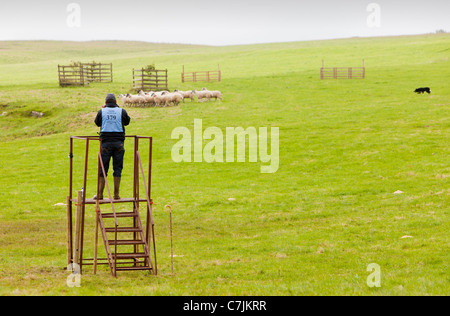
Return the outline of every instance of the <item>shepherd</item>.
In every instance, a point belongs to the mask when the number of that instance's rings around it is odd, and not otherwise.
[[[120,200],[120,195],[119,195],[125,149],[124,145],[125,139],[125,126],[128,126],[130,122],[130,118],[125,110],[118,106],[116,98],[114,94],[109,94],[106,96],[105,105],[98,112],[94,122],[100,128],[101,152],[102,161],[105,169],[105,175],[103,174],[103,170],[100,170],[99,179],[99,195],[94,197],[94,199],[103,200],[103,194],[105,186],[105,179],[108,173],[111,158],[113,159],[114,179],[114,200]]]

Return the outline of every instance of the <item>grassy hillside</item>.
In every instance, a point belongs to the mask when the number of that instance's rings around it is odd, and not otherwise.
[[[187,295],[448,295],[450,171],[449,159],[450,57],[449,34],[433,35],[220,47],[118,42],[0,42],[0,162],[2,171],[0,201],[0,295]],[[96,277],[89,268],[83,276],[81,288],[71,289],[66,286],[66,208],[55,204],[64,202],[68,193],[69,135],[96,135],[93,120],[107,93],[127,93],[131,87],[131,68],[153,64],[169,70],[169,89],[220,89],[224,95],[224,102],[191,103],[169,108],[126,108],[133,120],[126,133],[154,136],[153,198],[156,202],[155,215],[159,276],[151,278],[143,273],[122,273],[115,280],[104,267]],[[171,130],[182,125],[193,131],[194,119],[203,119],[203,127],[276,127],[280,127],[280,168],[276,174],[260,174],[261,163],[173,163]],[[114,83],[62,89],[57,86],[57,65],[80,60],[114,63]],[[330,66],[359,66],[364,57],[367,69],[367,80],[320,81],[319,74],[322,59]],[[181,65],[188,71],[214,69],[221,64],[224,80],[220,83],[181,84]],[[162,207],[170,202],[174,210],[175,274],[170,271],[170,250],[169,219]],[[369,263],[381,265],[381,288],[369,288],[366,283]],[[92,257],[94,210],[88,209],[86,235],[86,255]],[[131,144],[128,145],[122,195],[131,195]],[[83,143],[76,143],[75,164],[80,168],[84,148]],[[420,86],[431,86],[432,95],[417,95],[412,92]],[[75,189],[82,188],[81,170],[77,169]],[[91,148],[91,173],[95,174],[95,148]],[[93,195],[94,180],[92,176],[86,190]],[[43,118],[30,117],[31,111],[44,112]]]

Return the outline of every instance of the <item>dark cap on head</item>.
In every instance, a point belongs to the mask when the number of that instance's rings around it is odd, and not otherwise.
[[[116,98],[114,94],[108,94],[106,97],[106,103],[116,103]]]

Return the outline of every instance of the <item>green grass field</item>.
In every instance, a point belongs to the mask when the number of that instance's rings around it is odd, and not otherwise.
[[[448,295],[450,291],[449,260],[450,150],[449,142],[450,124],[450,34],[354,39],[222,47],[116,42],[0,42],[0,165],[0,295]],[[69,189],[69,137],[73,135],[94,135],[99,131],[92,122],[107,93],[123,93],[131,90],[131,69],[153,64],[169,70],[169,89],[218,89],[224,93],[224,102],[190,103],[168,108],[126,108],[132,119],[126,134],[154,136],[153,192],[159,274],[155,277],[141,272],[121,272],[116,280],[105,266],[94,276],[90,267],[85,268],[81,288],[69,288],[66,283],[66,208],[55,204],[64,203]],[[171,156],[173,128],[184,126],[193,130],[194,119],[203,119],[203,127],[280,127],[280,168],[275,174],[260,174],[261,163],[173,163]],[[114,63],[114,83],[74,88],[59,88],[57,80],[57,65],[78,61],[94,61]],[[323,58],[328,66],[360,66],[363,57],[367,68],[367,80],[319,80],[319,70]],[[182,64],[188,71],[216,69],[219,63],[223,72],[223,83],[181,84]],[[87,208],[85,258],[93,255],[94,209]],[[128,145],[121,196],[131,195],[131,144]],[[174,210],[174,274],[171,274],[169,216],[162,208],[170,203]],[[377,263],[381,269],[381,287],[370,288],[366,283],[370,263]],[[91,176],[87,195],[94,195],[95,147],[91,155]],[[80,142],[75,145],[75,165],[80,167],[85,145]],[[418,95],[412,92],[422,86],[431,86],[432,94]],[[75,189],[82,188],[82,174],[79,168],[75,176]],[[30,117],[30,111],[44,112],[43,118]]]

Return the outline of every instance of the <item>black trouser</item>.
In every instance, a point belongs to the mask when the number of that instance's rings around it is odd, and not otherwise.
[[[101,154],[102,159],[105,170],[107,176],[109,168],[111,157],[113,158],[113,166],[114,172],[113,177],[121,177],[123,168],[123,161],[125,150],[124,146],[124,142],[109,142],[107,143],[102,143]],[[102,169],[100,169],[100,177],[104,177]]]

